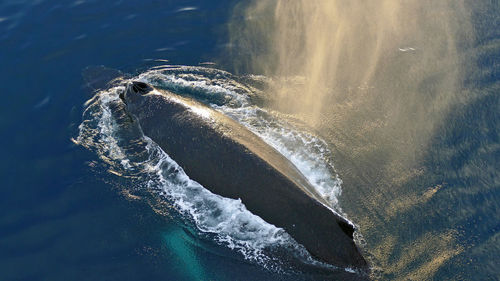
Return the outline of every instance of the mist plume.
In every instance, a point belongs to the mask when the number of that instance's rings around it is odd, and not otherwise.
[[[447,0],[438,1],[422,0],[397,1],[391,0],[369,1],[360,0],[346,1],[322,0],[314,1],[306,0],[257,0],[246,6],[237,8],[235,17],[243,20],[233,22],[231,29],[232,42],[236,49],[234,58],[236,69],[247,72],[263,74],[274,79],[267,91],[271,97],[269,106],[298,116],[309,124],[319,129],[329,127],[372,130],[376,127],[380,138],[389,134],[403,141],[424,143],[451,106],[460,99],[458,95],[462,80],[461,60],[456,47],[469,35],[465,6],[461,1]]]
[[[470,63],[465,52],[474,36],[465,0],[349,0],[255,0],[236,7],[230,28],[233,69],[238,73],[262,74],[270,80],[264,92],[267,107],[303,121],[321,135],[337,152],[335,156],[337,167],[341,167],[344,183],[357,191],[349,195],[355,204],[351,205],[352,215],[366,235],[370,251],[387,273],[392,273],[405,280],[414,275],[431,278],[441,265],[461,251],[450,232],[422,234],[422,247],[416,247],[412,239],[404,240],[406,230],[396,227],[401,223],[399,215],[421,208],[438,189],[423,185],[418,178],[425,178],[425,167],[420,161],[425,154],[432,139],[446,124],[446,117],[456,106],[468,103],[474,97],[464,91],[463,84],[466,68]],[[439,251],[450,254],[442,260],[434,254]],[[397,243],[403,254],[398,254],[393,245]],[[444,240],[440,238],[430,239],[428,237],[449,237]]]

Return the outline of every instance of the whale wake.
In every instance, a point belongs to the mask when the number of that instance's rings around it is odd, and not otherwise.
[[[248,211],[241,201],[222,197],[211,192],[189,177],[179,165],[157,145],[129,121],[118,94],[124,90],[123,82],[108,89],[100,92],[87,102],[79,135],[75,141],[85,147],[95,152],[104,162],[109,172],[131,180],[131,186],[124,187],[131,194],[152,194],[164,201],[187,223],[193,225],[200,235],[208,235],[218,243],[241,253],[245,259],[270,269],[279,271],[283,270],[282,261],[272,254],[272,249],[284,250],[306,263],[325,267],[329,266],[313,260],[304,248],[296,242],[282,229],[270,224]],[[163,66],[142,73],[132,79],[149,83],[158,88],[168,90],[180,95],[190,96],[225,114],[245,126],[282,154],[300,170],[317,191],[325,200],[333,211],[346,217],[339,205],[338,198],[341,193],[341,181],[336,174],[332,162],[331,153],[325,142],[312,134],[296,128],[289,123],[260,107],[253,100],[260,90],[249,83],[238,82],[238,78],[224,71],[200,67],[172,66]],[[349,267],[345,271],[352,272]]]

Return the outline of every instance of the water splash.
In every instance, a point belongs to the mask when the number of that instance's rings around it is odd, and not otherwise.
[[[210,234],[215,241],[240,253],[248,260],[259,264],[269,269],[282,271],[283,261],[272,255],[273,249],[280,249],[306,264],[329,268],[335,268],[313,260],[304,248],[293,240],[283,229],[275,227],[248,211],[241,201],[222,197],[212,193],[196,182],[190,179],[180,166],[149,138],[143,135],[138,125],[130,119],[118,95],[125,90],[123,86],[117,86],[100,92],[86,103],[86,108],[78,137],[75,141],[95,152],[109,167],[113,174],[137,180],[135,186],[128,188],[132,191],[143,190],[158,195],[174,207],[185,220],[194,224],[199,232]],[[234,77],[226,72],[198,67],[164,67],[142,73],[133,79],[148,82],[158,87],[195,97],[243,124],[260,136],[271,145],[278,149],[302,171],[306,177],[330,203],[330,207],[339,213],[342,212],[337,199],[340,192],[340,181],[337,177],[330,161],[331,153],[324,142],[309,133],[298,130],[289,124],[276,118],[270,113],[254,105],[251,100],[254,89],[250,86],[236,81]]]
[[[316,189],[319,194],[329,203],[329,207],[339,213],[344,215],[339,205],[338,198],[341,193],[341,181],[335,173],[332,158],[332,153],[325,142],[307,131],[297,129],[278,116],[274,116],[268,111],[253,104],[251,99],[257,90],[245,84],[239,83],[230,73],[212,69],[188,67],[169,67],[162,70],[153,70],[138,75],[141,79],[158,87],[170,90],[183,95],[190,95],[199,100],[203,100],[213,108],[232,118],[256,134],[291,161]]]

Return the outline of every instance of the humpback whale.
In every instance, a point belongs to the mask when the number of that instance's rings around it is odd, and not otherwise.
[[[178,163],[190,177],[212,192],[225,197],[241,200],[249,211],[270,223],[282,228],[307,250],[317,260],[337,266],[365,269],[368,265],[353,240],[354,227],[346,220],[328,208],[326,203],[297,168],[282,155],[256,135],[237,122],[221,113],[197,101],[163,90],[157,89],[148,84],[138,81],[129,82],[120,96],[125,105],[126,111],[133,121],[138,123],[144,135],[148,136]]]

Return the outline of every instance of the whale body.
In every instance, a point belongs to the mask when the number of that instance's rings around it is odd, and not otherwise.
[[[366,268],[367,264],[353,240],[354,227],[350,223],[327,207],[325,202],[296,167],[282,155],[245,127],[219,112],[191,99],[179,96],[167,91],[156,89],[146,83],[136,81],[128,83],[125,91],[120,95],[131,118],[138,123],[144,135],[148,136],[185,170],[186,174],[212,192],[225,197],[241,200],[249,211],[276,226],[282,228],[298,242],[304,246],[313,257],[323,262],[337,266]]]

